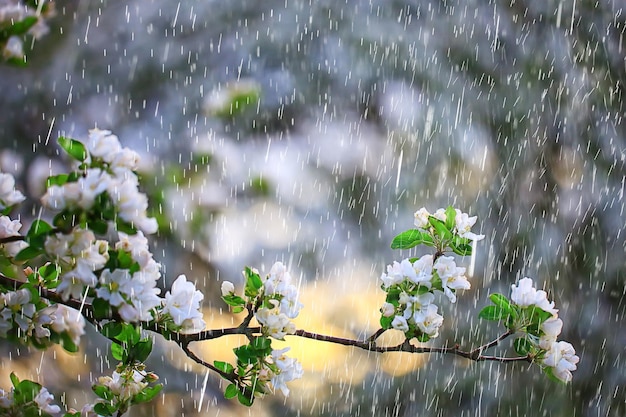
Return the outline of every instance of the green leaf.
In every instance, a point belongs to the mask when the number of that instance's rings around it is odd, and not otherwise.
[[[96,403],[93,408],[94,412],[100,415],[105,416],[112,416],[115,411],[117,411],[117,408],[112,406],[108,406],[107,404],[103,403]]]
[[[497,306],[506,311],[510,311],[511,310],[511,306],[510,302],[507,297],[503,295],[498,293],[494,293],[494,294],[489,295],[489,299]]]
[[[456,211],[452,206],[448,206],[445,211],[446,217],[445,225],[448,230],[450,231],[454,230],[456,224],[455,219],[456,221]]]
[[[108,223],[106,220],[98,219],[93,219],[95,220],[88,221],[88,228],[93,231],[96,235],[104,235],[107,233],[108,229]]]
[[[117,322],[110,322],[105,324],[102,328],[101,333],[106,337],[110,339],[114,338],[120,334],[123,328],[122,324]]]
[[[67,174],[61,174],[57,175],[48,177],[47,181],[46,182],[46,188],[47,188],[54,185],[61,186],[67,183],[68,181],[69,175]]]
[[[18,35],[23,35],[27,33],[29,29],[37,23],[38,19],[36,16],[28,16],[21,20],[14,23],[10,26],[2,31],[2,35],[7,39],[11,36]]]
[[[268,350],[269,348],[271,351],[271,340],[266,337],[262,336],[254,339],[251,343],[251,348],[259,352],[263,352]]]
[[[134,404],[148,402],[150,401],[162,390],[163,386],[162,384],[158,384],[151,387],[147,387],[133,397],[132,402]]]
[[[60,272],[60,268],[57,264],[48,263],[38,269],[39,276],[48,284],[50,284],[57,280],[58,276]]]
[[[140,341],[134,344],[130,350],[129,358],[131,358],[135,361],[141,362],[145,362],[152,350],[152,339],[148,338]]]
[[[113,399],[114,395],[108,387],[101,385],[93,385],[92,388],[93,391],[98,397],[107,400]]]
[[[237,388],[235,384],[231,383],[232,384],[228,385],[224,393],[224,397],[227,399],[231,399],[235,397],[239,394],[239,390]]]
[[[229,363],[221,361],[214,361],[214,366],[221,371],[225,373],[230,373],[234,371],[234,367]]]
[[[92,303],[94,318],[98,319],[109,318],[111,315],[111,307],[108,301],[101,298],[94,298]]]
[[[468,239],[457,236],[448,244],[453,251],[453,252],[461,256],[471,256],[472,252],[472,248],[471,241]]]
[[[453,236],[452,232],[448,229],[444,223],[438,219],[432,216],[429,217],[429,222],[434,229],[437,235],[440,239],[445,240],[452,240]]]
[[[428,246],[434,246],[432,238],[428,233],[415,229],[411,229],[401,233],[393,238],[391,245],[391,249],[409,249],[420,244],[424,244]]]
[[[122,345],[122,344],[115,343],[115,342],[111,344],[111,352],[113,357],[117,360],[123,362],[125,362],[126,356],[127,355],[126,351]]]
[[[244,299],[239,296],[235,295],[225,295],[227,296],[222,296],[222,298],[228,305],[233,306],[244,306],[246,302],[245,301]]]
[[[241,404],[249,407],[252,406],[254,400],[253,393],[243,393],[239,391],[237,397],[238,395],[238,400]]]
[[[32,401],[42,388],[40,384],[27,380],[22,380],[15,386],[13,394],[14,404],[19,406],[26,404]]]
[[[14,260],[19,262],[24,261],[30,260],[44,253],[44,250],[28,246],[20,251],[15,257]]]
[[[64,350],[68,352],[73,353],[77,352],[79,349],[78,345],[76,345],[70,335],[66,332],[60,334],[60,343]]]
[[[17,387],[20,381],[16,374],[13,371],[10,375],[10,379],[14,387]]]
[[[32,224],[26,236],[30,239],[42,235],[47,235],[53,230],[51,226],[46,222],[42,220],[35,220]]]
[[[391,322],[392,324],[393,318],[394,317],[389,317],[381,316],[380,320],[380,324],[383,329],[391,329],[392,327]]]
[[[493,306],[488,306],[482,309],[479,314],[479,317],[486,320],[497,321],[507,318],[509,314],[507,311],[496,305],[491,305]]]
[[[121,232],[125,233],[129,235],[133,235],[137,234],[137,229],[132,225],[124,221],[120,218],[118,217],[116,220],[116,229],[120,232]]]
[[[430,336],[424,333],[420,332],[421,333],[415,336],[418,340],[419,341],[423,343],[427,342],[430,340]],[[409,338],[408,335],[407,338]]]
[[[87,157],[87,152],[85,146],[80,142],[70,138],[64,137],[59,137],[58,140],[59,145],[72,157],[78,161],[83,162]]]
[[[132,324],[128,323],[122,324],[123,328],[121,332],[115,338],[121,342],[125,342],[129,345],[135,345],[140,341],[141,337],[140,329],[136,326]]]
[[[251,364],[257,363],[259,359],[256,351],[248,345],[244,345],[234,349],[234,352],[237,357],[239,362],[246,365]]]
[[[258,295],[259,289],[264,285],[258,273],[254,272],[250,267],[246,267],[244,272],[246,279],[244,294],[249,297],[254,297]]]
[[[516,339],[515,340],[513,344],[516,352],[516,353],[521,356],[525,356],[529,353],[532,348],[532,345],[530,341],[525,338],[521,337]]]

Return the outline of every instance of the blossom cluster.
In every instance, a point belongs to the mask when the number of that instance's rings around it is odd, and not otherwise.
[[[381,323],[385,329],[389,327],[402,331],[409,337],[417,337],[424,341],[438,336],[439,329],[443,323],[443,318],[438,312],[438,307],[435,303],[434,291],[443,292],[452,303],[456,302],[456,291],[470,289],[470,284],[465,275],[465,268],[456,266],[454,258],[446,256],[440,256],[434,261],[433,255],[427,254],[418,259],[408,259],[388,265],[387,272],[381,275],[382,289],[387,292],[387,299],[381,308]]]
[[[279,390],[286,396],[290,393],[286,383],[302,376],[302,366],[297,360],[286,355],[289,348],[278,350],[272,349],[269,337],[283,341],[285,336],[296,332],[295,324],[291,320],[297,317],[302,306],[298,299],[299,294],[296,286],[292,284],[292,278],[284,263],[276,262],[271,268],[269,273],[263,279],[256,270],[248,268],[244,271],[246,300],[236,294],[234,284],[228,281],[224,281],[221,288],[223,300],[232,307],[235,312],[243,312],[244,306],[254,313],[254,317],[261,326],[261,336],[257,338],[250,345],[237,348],[235,352],[238,357],[238,365],[241,373],[262,384],[261,392],[265,392],[263,387],[268,383],[273,391]],[[256,357],[250,361],[250,356]]]
[[[5,39],[0,39],[0,44],[3,59],[19,64],[24,62],[24,34],[28,34],[35,39],[39,39],[49,32],[49,28],[45,20],[55,15],[54,3],[42,1],[37,3],[39,7],[35,8],[20,1],[2,1],[0,4],[0,25],[6,33],[4,36],[9,36]]]
[[[569,382],[572,378],[571,372],[577,369],[577,364],[579,360],[572,345],[565,341],[557,341],[562,329],[563,323],[558,316],[558,310],[554,308],[556,304],[548,300],[546,291],[535,289],[532,279],[526,277],[520,280],[517,285],[512,285],[511,300],[513,304],[522,308],[522,313],[513,324],[517,329],[527,331],[529,341],[537,352],[531,352],[535,357],[537,362],[543,367],[545,371],[562,381]],[[537,320],[533,317],[538,309],[547,314]],[[538,320],[540,324],[537,330],[534,325]]]
[[[477,216],[470,216],[458,209],[454,209],[454,226],[452,232],[463,238],[473,241],[478,241],[484,239],[484,235],[479,235],[472,232],[471,231],[472,226],[474,226],[477,220]],[[429,219],[432,217],[446,223],[450,215],[448,210],[440,208],[431,214],[426,208],[423,207],[414,213],[414,225],[419,229],[429,232],[434,232],[432,223]]]
[[[76,211],[88,212],[93,209],[95,205],[100,204],[99,209],[103,211],[107,209],[109,203],[113,205],[120,219],[147,234],[155,233],[158,228],[156,219],[147,216],[148,201],[147,196],[139,191],[139,181],[134,171],[138,168],[140,158],[137,153],[127,148],[122,148],[118,138],[108,130],[92,129],[84,146],[86,154],[82,156],[81,172],[77,176],[59,179],[58,184],[50,185],[41,200],[43,205],[51,210],[62,211],[67,210],[71,212]],[[81,142],[73,142],[69,146],[77,147]],[[97,199],[101,196],[106,196],[103,202]]]
[[[274,391],[275,390],[280,390],[284,396],[288,396],[290,392],[287,383],[296,379],[300,379],[303,375],[303,369],[301,364],[294,358],[288,357],[285,353],[291,348],[285,348],[278,350],[272,350],[271,355],[271,363],[267,364],[263,370],[259,374],[259,379],[262,381],[269,381]]]
[[[0,293],[0,336],[5,338],[11,336],[17,340],[28,338],[38,346],[48,346],[52,339],[68,338],[74,346],[78,345],[81,336],[85,333],[84,328],[84,318],[75,310],[60,304],[49,305],[47,301],[35,296],[26,287],[18,290]]]
[[[0,216],[0,239],[15,237],[21,236],[20,231],[22,225],[19,220],[14,220],[6,216]],[[3,254],[9,258],[13,258],[23,249],[28,245],[22,241],[16,241],[14,242],[9,242],[2,244]]]
[[[172,319],[174,323],[175,329],[182,333],[192,333],[203,330],[205,326],[201,310],[201,304],[204,296],[200,291],[196,290],[195,285],[187,280],[185,275],[180,275],[174,282],[170,291],[166,292],[162,314],[169,315]]]
[[[264,289],[263,291],[264,301],[261,308],[256,311],[255,316],[257,320],[263,327],[263,333],[280,340],[284,339],[284,335],[295,333],[295,325],[290,320],[296,318],[302,306],[298,299],[298,293],[297,289],[291,282],[291,275],[286,269],[285,265],[280,262],[276,262],[272,267],[269,274],[265,278],[263,282]]]
[[[32,401],[31,406],[35,406],[37,411],[40,413],[53,414],[58,413],[61,411],[59,406],[51,403],[55,399],[44,386],[38,392]],[[14,399],[14,390],[8,392],[0,389],[0,411],[4,410],[9,416],[14,414],[18,411],[12,410],[15,408]]]
[[[15,205],[25,200],[25,196],[19,191],[15,189],[15,181],[14,177],[10,174],[6,173],[0,173],[0,211],[3,211],[7,208]]]

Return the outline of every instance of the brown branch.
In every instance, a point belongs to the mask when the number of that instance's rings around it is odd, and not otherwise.
[[[188,357],[195,361],[197,363],[219,374],[223,378],[233,383],[237,383],[238,382],[234,374],[225,372],[219,369],[213,365],[203,360],[190,350],[188,343],[179,343],[179,344]]]
[[[482,355],[482,352],[489,348],[496,346],[503,339],[511,335],[511,333],[507,332],[496,339],[471,351],[463,351],[458,344],[450,347],[420,347],[412,345],[407,339],[399,345],[391,346],[377,346],[374,339],[371,337],[363,341],[332,336],[322,335],[298,329],[294,335],[315,340],[344,345],[357,347],[369,351],[382,353],[387,352],[429,353],[453,354],[474,361],[494,361],[505,362],[529,360],[529,357],[517,357],[511,358],[507,357],[487,356]],[[380,330],[373,334],[378,334]]]
[[[25,241],[25,237],[20,235],[16,235],[18,236],[11,236],[3,238],[0,239],[0,244],[10,243],[15,242],[21,241]]]
[[[452,354],[477,362],[482,361],[511,362],[518,361],[531,361],[531,357],[512,357],[484,356],[483,352],[497,345],[512,334],[510,330],[491,341],[470,351],[461,350],[458,344],[447,347],[429,347],[412,345],[409,340],[394,346],[378,346],[375,341],[387,330],[380,328],[368,338],[364,340],[359,340],[319,334],[303,330],[296,330],[294,336],[320,341],[355,347],[369,351],[381,353],[388,352],[427,353]],[[230,335],[245,335],[249,338],[256,334],[260,334],[262,329],[258,327],[247,327],[253,316],[248,308],[248,314],[241,325],[232,328],[214,329],[191,334],[171,332],[154,322],[140,322],[144,329],[160,334],[177,343],[192,360],[216,372],[221,376],[236,384],[236,379],[233,375],[223,372],[211,364],[202,360],[189,349],[189,343],[210,340]],[[39,289],[41,297],[79,310],[84,317],[95,326],[99,325],[99,321],[93,318],[93,308],[91,304],[72,299],[63,300],[60,295],[53,291],[40,286]],[[10,287],[16,288],[23,283],[0,274],[0,283]],[[106,319],[121,321],[117,313]]]

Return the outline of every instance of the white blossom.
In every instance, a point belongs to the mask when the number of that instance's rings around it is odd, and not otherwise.
[[[205,324],[202,319],[201,304],[204,296],[200,291],[196,290],[194,283],[188,282],[185,275],[180,275],[174,282],[170,291],[165,294],[163,313],[171,316],[175,324],[182,327],[182,333],[188,332],[199,331],[203,329]]]
[[[258,309],[255,314],[255,317],[259,323],[263,328],[263,332],[271,337],[282,341],[287,334],[294,334],[296,330],[295,325],[291,322],[289,317],[285,313],[281,312],[280,303],[276,300],[269,300],[269,301],[273,308],[263,307]]]
[[[429,228],[430,224],[429,221],[430,213],[423,207],[414,213],[414,219],[415,217],[414,224],[415,226],[420,229],[425,229]]]
[[[477,216],[470,217],[467,213],[464,213],[457,209],[455,209],[456,213],[455,220],[455,230],[458,235],[465,238],[476,241],[484,239],[484,235],[477,235],[471,232],[471,228],[476,222]]]
[[[221,292],[223,296],[226,296],[234,294],[235,290],[234,284],[232,282],[228,281],[224,281],[221,285]]]
[[[100,385],[102,385],[110,389],[113,394],[119,396],[123,401],[131,398],[142,391],[148,384],[145,380],[145,372],[140,372],[136,370],[132,370],[121,373],[114,371],[111,377],[108,376],[100,377],[98,381]]]
[[[90,130],[86,146],[91,156],[94,156],[100,158],[106,162],[111,163],[117,154],[122,149],[118,137],[114,135],[108,130],[102,130],[95,128]]]
[[[409,330],[409,326],[406,318],[402,316],[395,316],[391,324],[392,328],[399,330],[403,332],[407,332]]]
[[[466,269],[462,267],[457,267],[453,257],[442,256],[437,259],[433,268],[435,269],[442,282],[442,286],[444,293],[452,303],[456,303],[456,298],[455,291],[461,289],[469,289],[471,285],[465,276]]]
[[[511,301],[521,307],[527,307],[534,305],[541,309],[554,315],[556,314],[558,310],[554,309],[554,302],[550,302],[547,298],[546,292],[542,290],[537,290],[534,288],[532,279],[525,277],[518,282],[518,286],[512,284]]]
[[[42,387],[39,392],[35,397],[34,400],[37,405],[42,412],[51,414],[58,413],[61,411],[59,406],[50,404],[55,398],[48,391],[45,387]]]
[[[393,304],[385,302],[382,306],[381,308],[381,312],[384,317],[391,317],[395,312],[395,307]]]
[[[0,173],[0,210],[4,210],[5,208],[10,207],[21,202],[25,200],[24,195],[19,191],[15,190],[15,181],[14,177],[10,174],[6,173]]]
[[[22,59],[24,58],[23,43],[22,39],[18,35],[13,35],[7,40],[2,53],[5,59],[13,58]]]
[[[10,237],[16,236],[20,236],[19,230],[21,229],[22,225],[19,220],[12,220],[6,216],[0,216],[0,239]],[[27,242],[21,241],[14,242],[4,243],[4,251],[7,256],[12,258],[16,256],[21,250],[28,246]]]
[[[540,337],[538,342],[539,346],[543,349],[549,350],[556,341],[561,332],[563,324],[562,320],[557,317],[551,317],[542,323],[541,328],[542,333]]]
[[[273,350],[271,354],[273,363],[277,366],[278,370],[271,379],[271,383],[274,389],[275,390],[280,389],[284,396],[288,396],[290,391],[287,386],[286,383],[302,377],[303,371],[301,364],[294,358],[287,357],[285,353],[290,349],[288,347],[280,350]]]
[[[413,318],[414,322],[422,332],[432,338],[437,337],[439,329],[443,323],[443,317],[437,313],[438,307],[433,304],[429,304],[423,308],[415,311]]]
[[[60,304],[55,304],[56,312],[52,315],[53,319],[52,323],[50,324],[50,328],[57,333],[67,333],[72,340],[74,344],[78,345],[80,341],[80,337],[85,334],[85,322],[83,316],[76,310]]]
[[[569,343],[564,341],[560,341],[553,344],[550,349],[543,358],[543,364],[546,366],[551,367],[554,375],[563,382],[570,382],[572,378],[571,372],[577,369],[576,365],[579,361],[579,357],[575,353],[573,346]]]

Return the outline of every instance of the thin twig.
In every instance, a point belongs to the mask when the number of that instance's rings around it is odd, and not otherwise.
[[[183,350],[187,355],[190,358],[199,364],[219,374],[223,378],[235,384],[237,381],[234,375],[230,373],[225,372],[219,369],[213,365],[203,360],[193,353],[189,347],[188,343],[179,343],[179,344]]]

